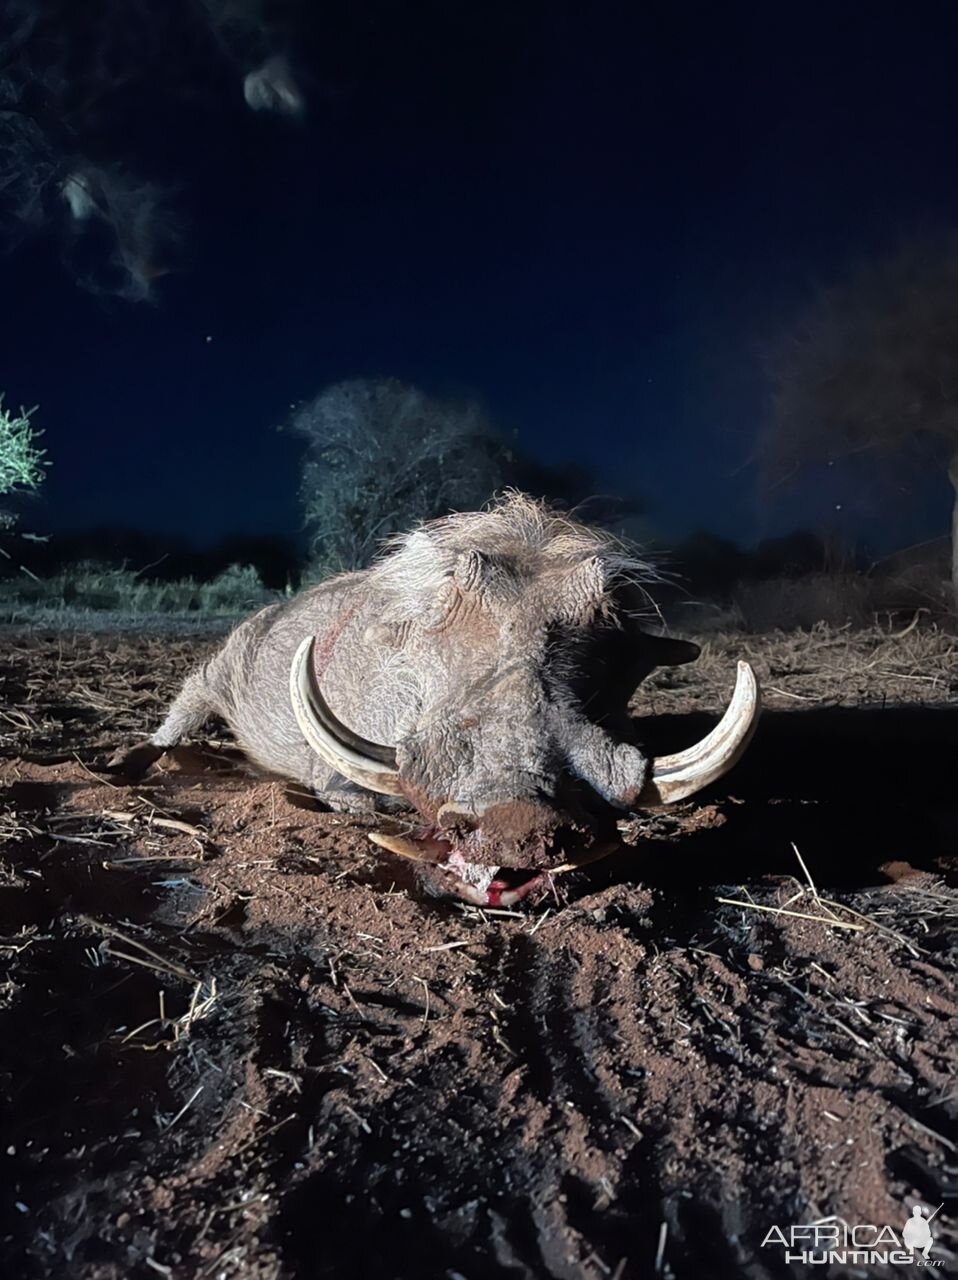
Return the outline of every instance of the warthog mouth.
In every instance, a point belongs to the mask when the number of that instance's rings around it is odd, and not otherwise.
[[[552,888],[554,878],[608,856],[620,846],[620,841],[613,839],[598,839],[584,845],[577,833],[567,829],[554,834],[549,852],[557,864],[539,869],[500,865],[475,860],[476,851],[470,844],[481,840],[481,832],[475,832],[463,839],[426,828],[414,833],[377,831],[368,834],[371,842],[388,852],[418,863],[426,873],[431,888],[475,905],[494,908],[513,906],[528,898],[537,898]]]

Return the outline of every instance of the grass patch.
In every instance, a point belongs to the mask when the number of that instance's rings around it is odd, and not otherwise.
[[[169,581],[146,578],[130,570],[94,562],[81,562],[47,578],[39,578],[22,575],[0,581],[0,621],[9,624],[60,628],[64,626],[143,625],[179,619],[189,622],[230,621],[283,598],[282,594],[265,588],[253,566],[233,565],[208,582],[191,578]]]

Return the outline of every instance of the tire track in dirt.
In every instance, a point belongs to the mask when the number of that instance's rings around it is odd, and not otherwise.
[[[768,749],[736,775],[744,796],[725,822],[686,839],[678,857],[665,832],[576,879],[568,901],[543,917],[488,919],[396,890],[394,869],[369,855],[362,825],[292,806],[277,785],[193,767],[183,758],[129,794],[73,763],[44,770],[23,761],[35,749],[48,761],[92,747],[87,721],[66,712],[77,699],[104,706],[99,746],[147,728],[157,697],[132,710],[140,668],[166,685],[191,654],[146,636],[106,650],[88,638],[75,642],[87,670],[59,664],[59,640],[19,663],[33,729],[24,721],[3,802],[10,835],[0,872],[12,987],[3,1025],[14,1126],[10,1184],[32,1213],[6,1208],[11,1273],[48,1277],[70,1272],[83,1280],[148,1280],[151,1258],[177,1274],[264,1280],[368,1275],[379,1280],[518,1280],[646,1280],[664,1235],[661,1277],[791,1275],[761,1242],[768,1225],[829,1213],[898,1225],[906,1196],[946,1205],[936,1222],[944,1241],[958,1203],[949,1083],[954,898],[933,874],[955,827],[944,811],[937,838],[924,811],[898,806],[894,822],[845,776],[820,764],[860,752],[860,774],[908,716],[768,717]],[[167,1019],[188,1008],[191,988],[111,954],[89,961],[104,939],[78,916],[121,930],[219,986],[216,1004],[185,1041],[158,1049],[170,1027],[123,1038],[155,1014],[164,988]],[[925,948],[920,959],[878,931],[848,935],[817,923],[716,906],[717,895],[782,905],[795,890],[795,834],[822,889],[902,931]],[[202,844],[151,823],[152,807],[203,829]],[[923,713],[945,744],[956,714]],[[878,866],[890,853],[907,861],[890,885]],[[135,822],[102,826],[106,811],[137,808]],[[864,750],[862,738],[883,725],[884,739]]]
[[[561,924],[540,939],[519,932],[502,941],[490,979],[510,1009],[505,1021],[505,1037],[521,1061],[529,1086],[540,1100],[559,1110],[569,1104],[588,1118],[594,1135],[605,1147],[617,1147],[627,1090],[620,1077],[631,1066],[625,1046],[634,1029],[630,1024],[635,995],[635,976],[626,963],[611,964],[601,954],[577,955],[571,944],[563,942]],[[626,947],[632,966],[645,963],[640,949]]]

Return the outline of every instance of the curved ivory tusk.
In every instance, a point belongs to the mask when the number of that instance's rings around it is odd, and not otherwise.
[[[377,831],[371,831],[366,834],[369,841],[381,848],[400,856],[419,861],[436,861],[427,854],[424,842],[405,837],[400,835]]]
[[[602,843],[576,859],[548,869],[548,874],[555,875],[566,873],[602,859],[609,856],[622,846],[620,841]]]
[[[721,720],[705,738],[680,752],[666,756],[658,757],[655,762],[655,776],[668,776],[686,769],[696,761],[716,750],[740,721],[751,714],[757,717],[759,706],[759,694],[757,681],[750,665],[739,661],[735,688],[729,704]]]
[[[757,724],[761,707],[760,689],[753,670],[747,662],[739,661],[736,683],[732,698],[720,722],[704,739],[679,753],[659,758],[654,763],[652,773],[637,802],[638,806],[674,803],[690,796],[721,777],[735,765],[744,753]]]
[[[331,710],[312,676],[312,656],[314,637],[307,637],[299,647],[290,668],[290,698],[298,725],[309,746],[334,770],[359,786],[383,794],[402,795],[394,749],[367,741],[341,723]]]

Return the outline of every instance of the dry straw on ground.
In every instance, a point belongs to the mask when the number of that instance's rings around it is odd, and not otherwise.
[[[727,693],[736,658],[751,661],[761,681],[766,706],[778,708],[883,705],[894,703],[943,704],[958,695],[958,634],[935,626],[920,627],[917,619],[903,628],[870,627],[864,630],[817,625],[807,632],[773,632],[760,636],[721,632],[700,637],[702,652],[696,663],[673,671],[658,671],[638,695],[637,706],[649,705],[665,714],[692,704],[704,710],[718,707]]]

